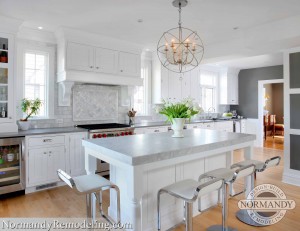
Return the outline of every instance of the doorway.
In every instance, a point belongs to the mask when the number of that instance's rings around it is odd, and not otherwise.
[[[262,147],[283,150],[284,148],[284,120],[283,89],[283,79],[276,79],[274,80],[268,80],[258,81],[258,103],[259,131],[258,135],[259,145]]]

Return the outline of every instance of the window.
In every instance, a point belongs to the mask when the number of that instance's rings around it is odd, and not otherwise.
[[[40,117],[44,117],[48,116],[48,87],[49,65],[49,53],[45,52],[37,51],[25,51],[24,56],[24,97],[33,100],[38,98],[42,101],[42,105],[39,112],[36,116]]]
[[[217,81],[218,73],[216,72],[204,70],[201,70],[200,73],[200,79],[201,99],[201,105],[205,112],[209,110],[212,111],[215,111],[216,107],[216,93]]]
[[[134,107],[133,107],[136,112],[137,110],[137,115],[147,115],[148,111],[148,110],[147,106],[149,101],[148,100],[149,83],[151,74],[151,61],[149,60],[143,60],[142,62],[141,73],[141,77],[143,80],[143,84],[142,86],[138,86],[135,88],[134,99],[134,104],[133,102]]]

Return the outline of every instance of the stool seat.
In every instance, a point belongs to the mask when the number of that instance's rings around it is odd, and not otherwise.
[[[215,170],[209,171],[200,176],[207,176],[215,178],[219,178],[223,179],[227,182],[232,180],[234,175],[235,169],[220,168]]]
[[[157,216],[158,214],[157,221],[157,229],[160,231],[161,229],[161,217],[160,200],[161,194],[166,193],[179,199],[183,200],[184,204],[184,213],[185,231],[192,231],[193,229],[192,219],[193,213],[193,202],[197,200],[198,197],[211,193],[214,191],[219,190],[223,187],[223,180],[218,178],[215,179],[210,179],[209,181],[202,183],[192,179],[188,179],[180,181],[164,187],[159,190],[157,194]]]
[[[113,184],[108,180],[103,177],[100,176],[95,174],[90,174],[92,175],[86,175],[75,177],[73,179],[75,183],[76,188],[78,191],[78,192],[86,194],[87,193],[91,192],[95,192],[101,190],[105,187],[111,187]]]
[[[62,170],[58,168],[57,173],[59,178],[63,181],[77,193],[81,195],[85,194],[86,196],[87,216],[88,220],[94,223],[96,218],[95,216],[96,200],[98,200],[99,204],[100,215],[110,223],[113,224],[114,221],[106,214],[104,212],[102,206],[103,204],[102,191],[110,189],[114,189],[117,194],[117,221],[115,222],[120,222],[120,192],[118,186],[101,176],[94,174],[72,177]]]
[[[182,198],[189,200],[191,200],[193,199],[195,190],[200,184],[199,182],[191,179],[186,179],[188,180],[183,180],[179,182],[169,185],[161,189],[163,189],[163,190],[168,192],[168,193],[177,195]]]
[[[244,160],[246,161],[242,161],[235,164],[233,165],[237,165],[242,167],[243,166],[253,165],[255,166],[255,170],[259,170],[263,169],[265,162],[260,161],[256,160]]]

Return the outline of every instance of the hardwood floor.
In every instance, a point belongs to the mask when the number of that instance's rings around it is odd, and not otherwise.
[[[282,136],[275,136],[274,138],[271,136],[267,136],[266,140],[264,140],[264,147],[269,148],[277,149],[282,150],[284,150],[284,137]]]
[[[76,194],[67,186],[53,189],[8,199],[4,199],[0,201],[0,217],[81,217],[85,217],[86,213],[85,206],[85,197]],[[284,191],[288,199],[292,199],[296,201],[296,208],[287,212],[284,218],[278,223],[271,226],[257,228],[246,225],[235,218],[235,212],[238,210],[237,203],[239,199],[243,199],[242,195],[229,200],[229,225],[236,228],[241,231],[250,231],[254,230],[269,231],[300,231],[300,187],[286,184],[281,181],[283,169],[283,160],[279,166],[257,174],[257,184],[270,183],[278,186]],[[217,207],[207,212],[195,217],[193,220],[194,224],[194,230],[203,230],[212,225],[221,223],[221,208]],[[260,160],[264,160],[270,157],[278,155],[282,156],[284,151],[280,150],[267,148],[254,148],[254,158]],[[234,157],[235,162],[242,160],[242,151],[236,151]],[[107,208],[108,204],[108,193],[104,193],[104,207]],[[179,231],[184,230],[184,226],[180,226],[175,230]]]

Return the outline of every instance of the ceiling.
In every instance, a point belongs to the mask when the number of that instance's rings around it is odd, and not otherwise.
[[[281,53],[277,53],[273,54],[270,54],[255,56],[230,60],[220,62],[213,64],[216,66],[227,67],[231,67],[239,69],[249,69],[263,67],[279,65],[283,65],[283,54]]]
[[[47,31],[54,31],[61,26],[67,27],[89,32],[101,34],[111,37],[133,42],[151,50],[155,50],[157,41],[164,31],[177,26],[178,18],[178,10],[171,5],[172,0],[83,0],[0,0],[0,15],[5,16],[23,21],[23,26],[34,28],[41,26]],[[236,0],[189,0],[189,4],[183,10],[182,17],[183,25],[197,31],[207,48],[205,52],[210,52],[209,48],[216,48],[215,44],[224,43],[238,38],[245,40],[251,38],[253,43],[253,36],[257,36],[257,28],[270,25],[267,29],[272,32],[280,33],[274,25],[274,31],[272,31],[272,23],[276,22],[280,22],[300,15],[300,0],[254,0],[250,1]],[[238,53],[227,45],[228,51],[221,54],[219,56],[237,55]],[[259,52],[248,52],[245,56],[257,56],[256,53],[264,54],[268,53],[270,49],[264,49]],[[296,39],[291,42],[289,37],[284,39],[289,39],[289,44],[300,45],[300,43],[295,44]],[[255,50],[248,43],[248,50]],[[292,38],[300,37],[300,32]],[[280,51],[272,48],[273,53]],[[217,57],[218,53],[213,55],[207,55]],[[140,18],[144,22],[137,22]],[[233,52],[229,55],[228,50]]]

